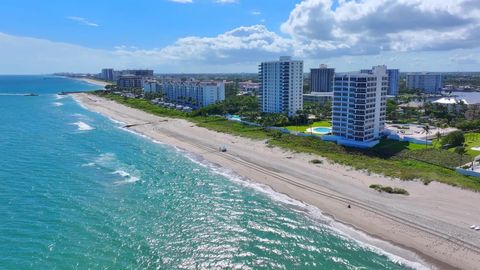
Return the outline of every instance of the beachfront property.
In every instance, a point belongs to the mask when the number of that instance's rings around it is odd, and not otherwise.
[[[187,105],[193,108],[199,108],[225,100],[225,81],[197,81],[193,80],[191,81],[173,81],[159,82],[155,87],[156,91],[162,93],[165,101],[171,102],[176,104]]]
[[[131,74],[127,74],[125,75],[121,75],[117,80],[117,86],[119,89],[123,89],[142,88],[143,86],[143,77]]]
[[[290,57],[285,56],[276,61],[262,62],[259,66],[259,79],[260,83],[259,96],[259,100],[261,111],[267,113],[277,113],[286,114],[289,116],[294,116],[298,110],[302,110],[303,106],[303,61],[298,60],[294,60]]]
[[[100,78],[106,81],[113,81],[115,80],[114,75],[114,69],[112,68],[105,68],[101,70]]]
[[[335,73],[335,69],[333,68],[328,68],[328,66],[323,64],[321,64],[319,68],[314,68],[309,71],[311,71],[310,78],[310,88],[311,92],[332,92],[333,90],[333,80]]]
[[[379,143],[379,139],[383,135],[385,119],[386,103],[386,99],[388,84],[387,66],[375,66],[370,73],[363,72],[349,73],[336,73],[334,79],[334,94],[332,108],[332,135],[323,136],[323,140],[334,141],[341,145],[363,148],[369,148],[374,146]]]
[[[423,91],[427,93],[437,93],[442,91],[443,85],[443,78],[442,74],[436,73],[407,73],[406,78],[406,85],[408,89],[413,90],[419,90]]]
[[[390,96],[394,97],[398,95],[399,91],[400,75],[400,73],[399,69],[387,69],[386,71],[388,79],[388,84],[387,95]],[[373,68],[372,66],[372,69],[363,69],[359,72],[363,73],[372,74]]]
[[[152,70],[134,69],[136,70],[124,70],[120,71],[117,80],[117,88],[122,89],[143,88],[145,80],[146,81],[154,78],[154,71]]]
[[[329,102],[331,102],[333,98],[333,92],[312,92],[308,94],[303,94],[303,102],[304,104],[308,103],[312,103],[317,104],[322,106]]]

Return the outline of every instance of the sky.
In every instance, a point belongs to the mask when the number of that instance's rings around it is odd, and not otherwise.
[[[480,71],[480,0],[103,0],[81,0],[74,1],[52,0],[2,0],[0,11],[0,74],[43,74],[57,72],[99,72],[101,68],[108,67],[117,69],[136,68],[150,68],[159,73],[214,73],[257,72],[258,62],[276,59],[280,56],[289,55],[305,61],[305,71],[323,63],[342,71],[352,71],[381,64],[404,71]]]

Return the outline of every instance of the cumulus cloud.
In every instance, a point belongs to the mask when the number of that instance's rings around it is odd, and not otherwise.
[[[287,21],[282,24],[281,30],[307,45],[304,52],[314,55],[321,55],[325,53],[324,48],[330,48],[330,52],[337,51],[341,53],[358,54],[375,54],[381,51],[401,51],[446,50],[454,48],[470,48],[478,46],[480,39],[480,7],[477,0],[388,0],[338,1],[338,6],[334,7],[332,0],[304,0],[294,8]],[[325,46],[312,46],[311,43],[321,43]]]

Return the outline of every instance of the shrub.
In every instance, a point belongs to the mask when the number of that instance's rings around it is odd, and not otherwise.
[[[369,187],[378,191],[379,192],[385,192],[390,194],[394,194],[409,195],[408,191],[402,188],[393,188],[389,186],[384,186],[377,184],[373,184],[369,186]]]
[[[442,145],[447,145],[450,147],[454,147],[463,145],[465,141],[465,137],[463,132],[461,131],[454,131],[447,135],[442,139]]]
[[[318,159],[314,159],[310,161],[310,163],[315,164],[323,164],[323,161]]]

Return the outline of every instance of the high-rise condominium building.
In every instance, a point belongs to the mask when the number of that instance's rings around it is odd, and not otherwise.
[[[388,80],[388,86],[387,95],[393,96],[397,96],[399,91],[400,73],[401,72],[397,69],[387,69],[386,72],[387,72]],[[371,69],[363,69],[359,72],[363,73],[372,74],[373,70],[373,68]]]
[[[334,96],[332,108],[333,127],[332,132],[333,136],[325,136],[324,139],[335,141],[339,144],[349,146],[365,148],[372,147],[377,144],[384,130],[385,115],[386,107],[386,98],[388,86],[388,78],[386,66],[377,66],[373,68],[371,73],[346,73],[336,74],[334,80]]]
[[[303,106],[303,61],[296,60],[292,60],[291,57],[280,57],[279,61],[264,62],[259,65],[259,80],[261,81],[259,92],[260,107],[262,112],[269,113],[278,113],[287,114],[289,117],[295,115],[297,111],[302,110]]]
[[[400,75],[400,71],[397,69],[387,69],[388,81],[388,88],[387,95],[393,96],[397,96],[399,92]]]
[[[103,68],[101,72],[101,78],[106,81],[114,81],[114,69],[110,68]]]
[[[321,64],[319,68],[317,68],[311,69],[310,80],[310,84],[311,92],[329,92],[333,91],[333,80],[335,73],[335,69],[333,68],[329,68],[325,65]]]
[[[408,73],[406,77],[406,84],[408,89],[414,90],[418,89],[428,93],[440,92],[443,87],[443,78],[441,74],[435,73]]]

